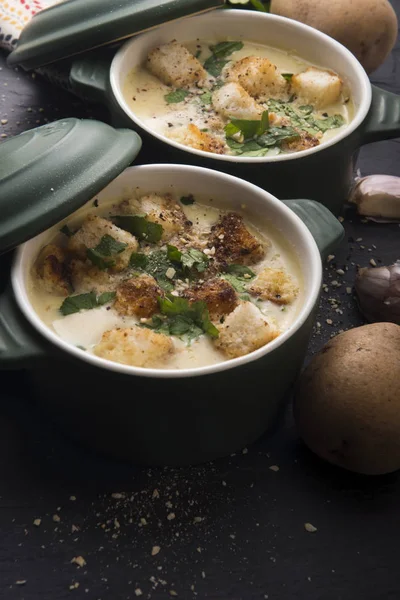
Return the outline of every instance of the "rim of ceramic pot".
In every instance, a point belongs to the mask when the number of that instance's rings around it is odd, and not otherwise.
[[[223,182],[234,184],[243,189],[243,197],[258,195],[266,205],[272,205],[280,212],[284,219],[285,225],[282,229],[282,235],[285,236],[285,227],[290,225],[298,230],[302,241],[306,242],[307,254],[307,268],[312,275],[301,309],[295,320],[290,327],[277,338],[261,348],[244,356],[228,360],[208,366],[184,369],[159,369],[130,366],[106,360],[84,351],[70,343],[63,340],[44,323],[35,311],[28,296],[24,266],[25,252],[29,257],[30,253],[29,247],[30,241],[20,246],[16,252],[11,272],[11,279],[15,297],[18,305],[24,315],[37,331],[47,340],[65,352],[91,365],[122,374],[160,378],[179,378],[206,375],[229,370],[257,360],[271,353],[282,345],[289,339],[303,326],[317,302],[322,282],[322,264],[319,250],[315,241],[308,228],[295,213],[278,199],[255,185],[233,176],[215,170],[202,167],[172,164],[160,164],[158,165],[141,165],[128,168],[132,173],[139,172],[148,172],[150,181],[152,176],[156,175],[157,171],[180,172],[185,171],[193,176],[193,182],[198,178],[218,179]]]
[[[347,127],[331,139],[324,141],[321,145],[297,152],[267,157],[244,157],[229,155],[220,155],[195,149],[177,142],[149,128],[129,107],[119,81],[119,72],[126,53],[129,53],[143,36],[150,36],[152,32],[146,32],[126,42],[118,51],[113,59],[110,69],[110,81],[113,94],[118,104],[132,121],[150,135],[165,143],[178,149],[204,158],[237,163],[266,163],[288,161],[304,158],[322,151],[340,142],[358,128],[364,120],[370,108],[372,97],[371,85],[365,70],[353,54],[344,46],[329,36],[309,26],[297,21],[268,13],[255,12],[236,9],[229,11],[229,19],[240,19],[248,27],[256,20],[265,19],[274,21],[278,23],[284,23],[288,26],[306,33],[310,38],[325,43],[328,52],[330,48],[334,48],[353,69],[358,78],[357,85],[361,100],[357,113]],[[203,15],[191,17],[186,20],[203,19],[227,19],[226,11],[214,11]]]

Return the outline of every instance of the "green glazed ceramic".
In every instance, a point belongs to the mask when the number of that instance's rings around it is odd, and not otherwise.
[[[363,144],[400,136],[400,97],[371,86],[364,69],[351,53],[339,43],[318,31],[301,23],[273,15],[237,10],[225,10],[186,19],[173,26],[167,24],[153,31],[141,35],[125,43],[116,53],[112,51],[75,61],[70,72],[70,84],[75,93],[91,101],[101,102],[109,107],[114,126],[134,127],[139,132],[144,142],[144,150],[139,158],[142,163],[154,162],[155,155],[165,161],[204,166],[234,174],[266,189],[280,198],[309,197],[319,201],[336,214],[340,213],[343,203],[348,197],[353,178],[354,157]],[[125,79],[130,70],[143,61],[149,50],[158,44],[174,39],[185,41],[199,37],[207,39],[243,39],[284,49],[296,48],[296,52],[305,59],[337,72],[350,87],[355,107],[355,115],[348,127],[336,137],[314,148],[291,154],[282,154],[274,157],[250,158],[215,155],[186,147],[154,132],[133,113],[124,96],[123,90]]]
[[[2,143],[0,149],[0,254],[13,248],[43,231],[70,214],[101,190],[135,159],[141,147],[141,138],[131,130],[116,130],[104,123],[92,120],[81,120],[70,118],[54,122],[23,133]]]
[[[326,256],[343,237],[343,229],[338,220],[322,205],[310,200],[290,200],[284,203],[254,185],[218,171],[188,166],[165,164],[129,167],[96,196],[99,203],[137,188],[163,194],[168,190],[184,196],[194,191],[200,197],[209,195],[210,189],[222,208],[234,210],[245,201],[250,220],[266,216],[290,243],[299,259],[304,282],[304,302],[293,325],[268,345],[248,355],[206,367],[179,370],[144,369],[106,361],[63,341],[42,322],[32,307],[27,290],[27,274],[37,253],[62,222],[21,246],[16,252],[11,275],[12,286],[0,297],[0,368],[13,369],[28,368],[38,401],[67,432],[99,451],[144,465],[178,465],[198,463],[231,453],[252,442],[273,426],[303,362],[318,302],[322,280],[321,255]]]
[[[26,69],[35,69],[62,59],[130,37],[138,33],[187,16],[204,12],[222,5],[224,0],[120,0],[116,1],[110,0],[66,0],[47,9],[38,12],[22,31],[16,49],[8,56],[8,63],[12,66],[19,65]]]

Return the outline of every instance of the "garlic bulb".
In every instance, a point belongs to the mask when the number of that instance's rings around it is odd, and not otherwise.
[[[400,177],[384,175],[373,175],[359,179],[353,189],[348,202],[356,204],[358,213],[365,216],[372,217],[383,220],[400,220]]]
[[[388,267],[370,268],[361,268],[358,273],[355,284],[355,289],[357,296],[360,310],[365,317],[370,322],[391,322],[400,325],[400,261]]]

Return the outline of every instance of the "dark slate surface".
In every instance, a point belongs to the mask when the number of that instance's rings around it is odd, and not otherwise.
[[[400,583],[397,541],[400,534],[400,487],[398,474],[375,478],[358,477],[327,465],[309,453],[298,439],[289,409],[279,431],[236,455],[199,468],[144,470],[98,457],[58,432],[36,407],[29,384],[22,373],[2,373],[0,407],[0,597],[21,600],[56,600],[66,598],[98,600],[126,600],[138,597],[160,599],[171,597],[229,600],[355,600],[399,600]],[[400,258],[399,226],[364,223],[350,210],[344,211],[346,239],[332,261],[324,267],[328,291],[323,293],[318,320],[310,346],[309,358],[336,332],[363,323],[352,295],[345,290],[353,284],[356,265],[368,266],[370,258],[387,265]],[[52,120],[68,116],[108,119],[102,107],[89,107],[63,91],[18,70],[9,70],[0,52],[0,120],[5,120],[0,132],[7,137]],[[375,173],[399,174],[400,146],[397,140],[370,145],[361,151],[358,167],[363,175]],[[387,61],[372,77],[373,83],[400,94],[400,44]],[[88,564],[81,568],[70,562],[75,556],[83,556]],[[8,257],[0,259],[0,273],[7,275]],[[304,523],[311,522],[318,530],[307,534]],[[159,554],[151,556],[153,546],[160,546]],[[347,271],[343,277],[335,273],[338,267]],[[39,526],[33,525],[34,519],[42,519]],[[400,14],[400,1],[394,3]]]

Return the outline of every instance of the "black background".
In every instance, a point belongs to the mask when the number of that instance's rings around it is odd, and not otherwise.
[[[0,598],[57,600],[65,598],[108,600],[143,598],[212,598],[224,600],[295,599],[309,600],[400,599],[399,541],[400,533],[400,488],[398,474],[372,478],[358,476],[336,469],[313,456],[299,441],[289,408],[279,431],[231,457],[199,467],[180,469],[140,469],[99,457],[60,434],[37,408],[31,391],[23,373],[1,373],[0,386]],[[318,320],[312,337],[308,359],[335,333],[363,323],[353,297],[345,290],[353,285],[357,265],[368,266],[371,258],[384,265],[400,258],[399,226],[362,222],[351,209],[343,210],[346,239],[324,271],[328,292],[323,292]],[[0,52],[0,119],[8,121],[0,126],[0,141],[51,120],[69,116],[109,119],[104,108],[86,106],[74,97],[34,76],[6,67],[5,54]],[[358,166],[362,175],[381,173],[399,175],[400,140],[372,144],[361,151]],[[371,78],[375,84],[400,94],[400,47],[399,43],[385,63]],[[70,561],[76,556],[83,556],[88,563],[81,569]],[[8,256],[0,260],[3,283],[7,276]],[[318,530],[308,534],[303,523],[311,522]],[[150,555],[154,545],[161,547],[157,556]],[[400,0],[392,2],[400,15]],[[32,524],[36,518],[42,519],[39,528]],[[345,269],[345,276],[338,275],[335,269]],[[74,382],[65,382],[74,394]]]

